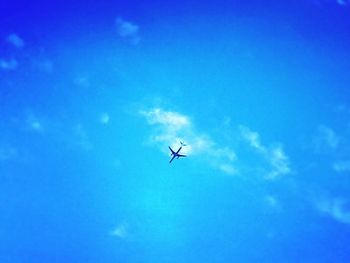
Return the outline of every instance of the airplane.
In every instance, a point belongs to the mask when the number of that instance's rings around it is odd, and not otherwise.
[[[180,147],[176,152],[169,146],[168,146],[171,152],[171,156],[172,156],[171,160],[168,162],[170,163],[175,159],[173,158],[177,158],[178,159],[180,157],[186,157],[186,155],[183,155],[179,153],[184,145],[185,146],[187,145],[185,144],[184,143],[180,141],[181,146]]]

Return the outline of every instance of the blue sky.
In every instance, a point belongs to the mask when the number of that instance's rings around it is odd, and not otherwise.
[[[102,1],[80,1],[70,4],[53,1],[0,1],[0,262],[349,262],[348,245],[350,241],[350,95],[348,89],[350,66],[350,2],[346,0],[309,0],[305,1],[200,1]],[[169,164],[169,146],[178,149],[181,140],[188,144],[181,151],[189,156]]]

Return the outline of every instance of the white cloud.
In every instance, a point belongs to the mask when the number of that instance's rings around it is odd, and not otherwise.
[[[11,70],[15,70],[17,68],[18,64],[17,60],[13,59],[8,60],[0,59],[0,68],[4,70],[10,71]]]
[[[150,139],[151,143],[158,145],[164,152],[168,154],[167,146],[169,145],[173,148],[179,147],[179,142],[182,141],[189,144],[181,150],[183,154],[194,156],[198,156],[198,158],[205,158],[205,160],[217,169],[228,174],[236,174],[238,172],[235,166],[236,155],[234,151],[228,147],[222,147],[208,135],[204,133],[198,133],[190,118],[183,114],[177,112],[164,110],[160,108],[154,108],[154,109],[138,111],[140,115],[146,118],[148,124],[155,128]]]
[[[120,18],[117,18],[115,23],[117,28],[117,31],[120,37],[126,40],[132,44],[136,44],[135,45],[139,43],[141,39],[139,35],[139,26],[129,21],[127,21],[119,17]]]
[[[327,199],[319,200],[316,204],[317,209],[322,213],[331,217],[335,220],[342,223],[349,224],[350,224],[350,220],[349,201],[348,203],[345,199],[339,198],[334,198],[330,199]]]
[[[335,133],[333,129],[324,125],[320,125],[318,128],[317,134],[314,140],[315,149],[318,151],[325,151],[330,149],[334,149],[333,150],[337,148],[339,143],[339,138],[337,134]]]
[[[115,229],[113,229],[110,233],[110,235],[116,237],[123,239],[127,238],[129,236],[128,225],[124,223],[119,224]]]
[[[7,42],[17,48],[22,48],[25,44],[22,38],[20,38],[17,34],[13,33],[9,35],[8,35],[6,39]]]
[[[333,170],[337,172],[350,172],[350,161],[346,160],[348,161],[339,161],[334,163],[333,166]]]
[[[175,148],[179,147],[179,142],[182,141],[188,142],[189,145],[183,148],[183,153],[193,156],[199,156],[216,168],[223,172],[231,175],[240,173],[236,161],[237,159],[236,152],[229,147],[221,146],[207,134],[197,132],[195,126],[189,116],[177,112],[164,110],[161,108],[155,108],[138,112],[145,117],[147,121],[154,129],[150,141],[160,146],[167,154],[167,145]],[[263,168],[265,179],[272,180],[291,173],[291,170],[288,157],[285,153],[281,145],[266,146],[261,142],[260,135],[256,132],[251,130],[247,127],[243,126],[239,126],[242,138],[255,150],[265,163]],[[249,163],[250,167],[256,165]],[[257,167],[258,170],[262,167]]]
[[[109,122],[110,121],[110,117],[108,113],[105,113],[101,114],[100,118],[100,122],[105,125],[107,125]]]
[[[229,164],[221,164],[220,166],[219,164],[219,169],[223,172],[229,174],[234,175],[238,174],[238,171],[233,165]]]
[[[266,151],[265,147],[263,146],[262,145],[260,141],[260,135],[256,132],[251,131],[249,128],[241,125],[240,127],[241,133],[244,139],[249,143],[251,147],[255,148],[258,150],[262,151]]]
[[[271,164],[273,168],[267,175],[267,179],[274,179],[280,176],[282,176],[291,173],[291,170],[289,166],[289,159],[286,155],[283,150],[280,146],[271,149],[269,155],[269,159]]]
[[[158,124],[166,126],[167,129],[175,130],[180,130],[191,124],[190,119],[186,116],[175,112],[165,111],[159,108],[155,108],[155,109],[148,111],[140,111],[140,115],[141,114],[146,117],[148,122],[153,125],[154,124]]]
[[[240,128],[241,134],[244,140],[248,142],[251,147],[253,148],[262,156],[268,161],[270,168],[266,174],[264,178],[272,180],[291,173],[290,165],[288,156],[285,153],[281,145],[267,147],[261,143],[260,136],[258,132],[252,131],[247,127],[242,125],[238,128]]]

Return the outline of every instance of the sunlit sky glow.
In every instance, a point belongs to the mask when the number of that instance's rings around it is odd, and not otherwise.
[[[0,262],[319,262],[350,262],[350,120],[350,0],[263,1],[92,1],[5,1],[0,4]],[[188,157],[174,160],[170,165],[169,146],[177,151],[181,141],[187,144],[180,151]]]

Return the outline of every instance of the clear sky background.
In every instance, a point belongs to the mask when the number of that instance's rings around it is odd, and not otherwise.
[[[350,0],[264,1],[75,1],[71,3],[59,1],[16,1],[1,0],[0,5],[0,262],[308,262],[350,262],[349,244],[350,240]],[[180,151],[189,156],[170,163],[169,145],[177,150],[181,140],[189,144]]]

